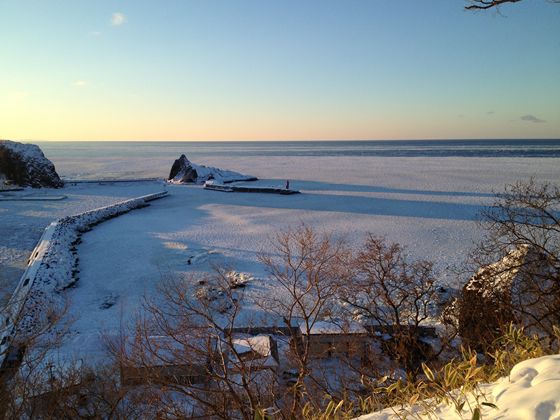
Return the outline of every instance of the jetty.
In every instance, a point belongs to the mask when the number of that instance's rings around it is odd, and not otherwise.
[[[298,190],[288,189],[284,188],[268,186],[247,186],[217,183],[213,181],[209,181],[204,184],[204,189],[223,192],[234,192],[257,193],[268,193],[286,195],[298,194],[301,192]]]

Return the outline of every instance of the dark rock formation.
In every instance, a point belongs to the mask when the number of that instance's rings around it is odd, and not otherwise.
[[[30,186],[35,188],[46,187],[58,188],[63,186],[63,182],[58,175],[52,162],[45,157],[41,150],[37,145],[20,143],[6,140],[0,140],[0,179],[3,178],[12,183],[20,186]]]
[[[183,182],[189,182],[196,183],[197,181],[198,175],[197,171],[193,167],[191,163],[183,153],[179,159],[175,160],[173,164],[169,175],[168,180],[179,180],[179,179]]]
[[[201,184],[209,180],[217,180],[223,183],[229,183],[239,181],[252,181],[257,180],[257,178],[249,175],[244,175],[240,173],[202,165],[191,163],[183,153],[180,158],[174,161],[168,179],[169,182],[180,184],[187,183],[194,183]]]

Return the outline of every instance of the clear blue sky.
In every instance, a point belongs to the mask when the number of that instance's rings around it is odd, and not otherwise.
[[[502,16],[492,11],[472,13],[464,10],[465,0],[259,0],[91,1],[0,0],[0,138],[24,139],[117,140],[396,139],[437,138],[560,138],[560,6],[541,0],[527,0],[501,8]]]

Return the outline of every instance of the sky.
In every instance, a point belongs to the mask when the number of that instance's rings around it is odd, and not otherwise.
[[[528,138],[560,138],[560,5],[543,0],[526,0],[494,11],[476,12],[464,11],[465,0],[121,0],[0,0],[0,138],[20,140],[341,140]]]

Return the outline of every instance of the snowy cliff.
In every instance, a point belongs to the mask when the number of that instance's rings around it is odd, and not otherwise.
[[[58,188],[63,186],[63,182],[59,177],[52,162],[45,157],[41,150],[37,145],[20,143],[7,140],[0,140],[0,180],[5,180],[20,186],[30,186],[35,188],[46,187]]]
[[[189,161],[184,154],[173,163],[168,180],[169,182],[178,184],[189,183],[203,184],[205,181],[214,179],[222,183],[229,183],[239,181],[253,181],[258,179],[256,177],[218,168],[195,164]]]

